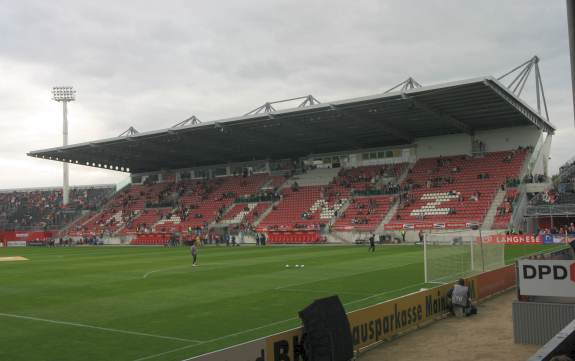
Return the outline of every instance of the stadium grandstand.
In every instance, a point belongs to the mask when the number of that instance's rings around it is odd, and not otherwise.
[[[575,159],[571,159],[559,169],[559,173],[550,179],[543,174],[529,175],[523,180],[527,186],[534,183],[543,183],[548,185],[543,192],[527,192],[527,207],[524,227],[531,233],[544,235],[547,234],[571,234],[575,233],[575,190],[574,186],[575,178]]]
[[[515,69],[519,74],[507,87],[503,82],[511,72],[498,79],[490,76],[423,87],[411,78],[384,93],[322,104],[313,95],[289,100],[302,102],[299,107],[277,110],[278,102],[268,102],[243,116],[202,123],[195,116],[166,129],[141,133],[132,128],[117,137],[29,152],[30,157],[121,171],[131,174],[131,183],[107,200],[108,192],[89,207],[98,209],[69,224],[72,218],[58,219],[64,234],[71,237],[102,236],[114,242],[140,244],[164,244],[175,234],[184,239],[200,237],[207,242],[216,241],[226,234],[238,235],[242,242],[253,242],[263,232],[270,243],[352,242],[373,233],[392,240],[405,230],[413,240],[417,230],[464,230],[477,225],[487,232],[524,232],[533,230],[533,224],[525,216],[527,211],[532,212],[533,202],[552,198],[547,163],[554,126],[548,121],[545,98],[538,92],[538,109],[533,109],[518,96],[517,84],[525,85],[527,68],[537,68],[538,57]],[[5,213],[5,217],[13,222],[15,218]]]
[[[0,189],[0,361],[38,360],[49,361],[219,361],[522,360],[540,361],[575,360],[575,158],[549,173],[552,141],[562,162],[572,156],[565,147],[565,118],[551,123],[537,55],[501,74],[455,80],[462,68],[481,69],[524,52],[527,42],[548,56],[554,120],[573,115],[564,102],[568,94],[562,14],[564,7],[528,4],[518,11],[516,4],[459,2],[405,8],[402,2],[371,2],[359,4],[274,4],[135,4],[52,6],[11,4],[0,12],[7,40],[0,61],[8,71],[2,114],[6,120],[5,187],[34,185],[59,171],[62,187]],[[222,113],[222,98],[231,108],[258,92],[281,92],[301,83],[303,96],[246,104],[244,112],[230,118],[169,120],[185,104],[200,104],[197,115]],[[420,83],[411,76],[386,90],[342,100],[329,100],[309,89],[327,89],[332,94],[357,91],[395,74],[408,63],[439,83]],[[75,87],[53,86],[52,97],[62,111],[62,146],[38,150],[55,134],[48,99],[41,100],[47,82],[61,79],[79,85],[88,100],[77,108]],[[114,116],[140,120],[118,135],[69,145],[67,107],[71,106],[74,136],[129,125]],[[575,0],[567,0],[572,89],[575,89]],[[73,179],[84,182],[124,177],[120,184],[69,185],[69,164],[85,169]],[[160,129],[141,132],[147,121]],[[21,171],[34,166],[37,175]]]
[[[323,343],[319,337],[303,337],[335,326],[313,328],[304,317],[316,302],[332,299],[345,323],[337,327],[339,333],[350,329],[345,341],[347,351],[360,354],[373,346],[457,311],[451,305],[454,279],[476,303],[517,285],[514,260],[567,255],[566,243],[575,233],[575,159],[562,166],[559,174],[551,178],[547,164],[555,127],[549,121],[538,68],[537,56],[501,77],[487,76],[426,86],[410,78],[380,94],[325,103],[312,96],[269,102],[241,116],[204,123],[194,116],[165,129],[141,133],[132,127],[117,137],[29,152],[31,157],[128,173],[128,184],[72,187],[67,205],[61,188],[0,190],[0,243],[6,262],[29,261],[30,268],[17,269],[33,281],[59,273],[58,281],[47,278],[40,298],[47,310],[34,313],[25,309],[32,293],[12,292],[10,305],[0,316],[12,322],[38,322],[46,328],[38,333],[61,359],[76,358],[84,349],[83,343],[57,344],[62,339],[74,339],[77,327],[102,337],[91,360],[104,359],[112,352],[118,360],[229,360],[251,355],[249,359],[299,359],[298,353]],[[534,109],[519,97],[532,71],[535,75],[538,106]],[[220,245],[312,245],[307,247],[202,247]],[[21,274],[6,279],[9,290],[18,290]],[[376,249],[375,239],[382,243],[410,243]],[[117,246],[69,249],[73,244]],[[328,244],[366,244],[371,247],[337,247]],[[279,110],[279,105],[298,101],[300,106]],[[302,324],[292,315],[313,301],[312,305],[298,313]],[[508,319],[493,315],[492,320],[509,324]],[[344,342],[330,340],[332,349]],[[190,245],[191,260],[186,249],[181,244]],[[133,339],[140,343],[125,348]],[[29,336],[37,329],[24,329]],[[45,250],[26,246],[51,247]]]
[[[50,188],[15,189],[0,190],[0,231],[53,230],[59,230],[76,221],[87,214],[97,212],[115,192],[115,185],[96,185],[92,186],[80,186],[72,187],[70,194],[70,202],[64,207],[62,196],[62,189],[54,187]]]

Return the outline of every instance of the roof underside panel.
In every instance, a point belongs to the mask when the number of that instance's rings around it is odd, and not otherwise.
[[[174,128],[135,135],[31,152],[30,156],[107,168],[119,166],[134,172],[156,171],[162,169],[172,169],[264,159],[294,158],[307,155],[406,144],[410,144],[415,138],[460,133],[517,126],[535,125],[544,131],[553,132],[554,128],[492,78],[483,78],[467,81],[415,89],[402,93],[391,93],[295,109],[242,117],[178,128]]]

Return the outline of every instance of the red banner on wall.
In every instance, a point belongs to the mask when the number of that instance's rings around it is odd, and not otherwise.
[[[53,231],[5,231],[0,233],[0,241],[23,241],[40,240],[44,240],[49,239],[53,237]]]

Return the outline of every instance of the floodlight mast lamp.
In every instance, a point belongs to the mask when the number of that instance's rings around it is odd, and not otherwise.
[[[62,102],[63,108],[63,146],[68,145],[68,132],[67,109],[67,103],[75,100],[75,90],[70,86],[58,86],[52,88],[53,100],[58,102]],[[63,165],[63,205],[67,205],[69,202],[69,172],[68,163],[64,162]]]

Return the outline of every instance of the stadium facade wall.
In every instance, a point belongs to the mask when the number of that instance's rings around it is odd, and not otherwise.
[[[375,165],[384,164],[391,164],[415,162],[416,158],[415,159],[416,154],[414,146],[407,145],[404,147],[388,147],[371,149],[367,149],[360,152],[342,153],[344,160],[342,163],[345,167],[354,167]],[[363,156],[365,154],[384,152],[392,152],[393,157],[365,160]]]
[[[473,148],[473,141],[478,140],[486,144],[488,152],[511,150],[519,147],[534,146],[542,132],[536,126],[518,126],[520,127],[505,128],[477,131],[472,135],[462,133],[418,138],[411,144],[407,144],[400,146],[391,146],[349,151],[345,151],[321,154],[312,154],[303,158],[308,163],[328,167],[332,164],[324,164],[324,160],[338,158],[344,167],[353,167],[382,164],[414,162],[418,159],[445,156],[452,156],[464,154],[471,155]],[[192,179],[200,179],[206,177],[228,176],[234,174],[235,170],[242,167],[251,168],[254,174],[269,172],[272,167],[268,160],[255,160],[250,162],[242,162],[230,164],[215,164],[211,166],[194,167],[132,174],[132,177],[142,177],[141,181],[145,180],[147,176],[157,175],[160,180],[164,179],[167,173],[173,174],[178,180],[181,173],[189,173]],[[364,157],[364,154],[379,153],[390,153],[394,156],[384,158]]]
[[[443,156],[451,156],[464,154],[471,155],[472,147],[472,140],[470,136],[466,134],[454,134],[450,135],[446,135],[421,138],[416,139],[415,143],[417,146],[417,158],[427,158]]]
[[[418,158],[426,158],[442,156],[450,156],[464,154],[471,154],[473,139],[484,143],[488,152],[507,151],[520,147],[535,146],[542,132],[535,126],[522,126],[520,127],[505,128],[476,131],[473,136],[466,134],[456,134],[419,138],[415,140]]]
[[[536,126],[524,126],[523,127],[519,127],[485,130],[476,132],[474,138],[486,144],[488,152],[495,152],[515,149],[521,146],[521,147],[534,146],[537,142],[541,132]]]
[[[383,341],[392,339],[427,323],[443,318],[448,315],[447,300],[447,293],[453,285],[447,284],[430,289],[426,289],[365,308],[353,311],[348,314],[355,350],[360,352],[373,346]],[[185,361],[225,361],[229,360],[240,361],[293,361],[302,359],[296,346],[302,341],[303,327],[293,329],[218,351],[192,358]],[[515,266],[511,265],[502,268],[467,278],[466,282],[470,287],[473,299],[481,300],[515,286],[516,282]]]
[[[533,172],[535,174],[543,174],[549,176],[548,168],[548,164],[549,156],[551,151],[552,135],[548,133],[547,139],[541,150],[541,154],[535,165]]]
[[[381,147],[350,151],[346,151],[317,154],[313,154],[302,158],[307,165],[313,165],[319,168],[331,168],[333,159],[338,159],[338,163],[342,166],[348,168],[364,166],[392,164],[415,162],[416,158],[415,145],[409,145]],[[190,179],[201,179],[206,177],[213,178],[231,176],[240,168],[251,168],[254,174],[268,173],[273,170],[272,161],[262,160],[257,160],[249,162],[242,162],[227,164],[215,164],[211,166],[193,167],[168,170],[161,170],[152,172],[132,173],[132,183],[143,183],[148,177],[157,175],[160,181],[165,180],[168,175],[174,176],[176,180],[182,179],[181,175],[185,173],[189,174]],[[379,157],[369,157],[369,155],[379,155],[383,153],[386,154],[385,158]],[[135,178],[140,178],[136,182]]]

